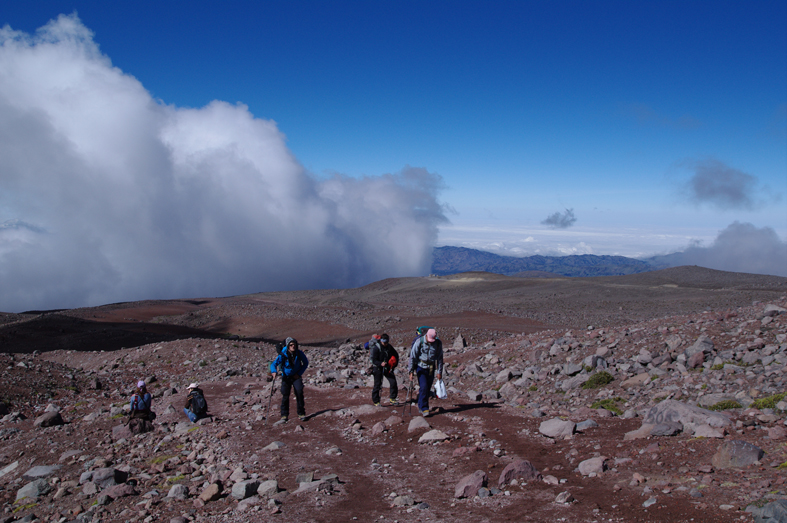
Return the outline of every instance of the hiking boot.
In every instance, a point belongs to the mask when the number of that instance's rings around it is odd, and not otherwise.
[[[389,398],[389,404],[395,406],[399,405],[398,404],[398,401],[395,399],[391,398],[390,400]]]
[[[288,420],[288,416],[281,416],[281,417],[280,421],[283,422],[287,422]]]
[[[377,402],[373,403],[373,405],[378,407],[381,406],[380,402]]]
[[[421,413],[423,417],[429,417],[430,413],[430,411],[429,410],[425,410]]]
[[[299,414],[298,417],[300,421],[306,421],[307,417],[305,414]]]

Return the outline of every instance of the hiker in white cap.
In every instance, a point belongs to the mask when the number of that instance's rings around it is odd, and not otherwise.
[[[207,417],[208,406],[203,391],[199,388],[197,383],[191,383],[188,387],[189,392],[186,401],[184,411],[191,422],[195,422],[202,418]]]
[[[418,407],[424,417],[429,416],[430,412],[429,403],[429,394],[435,379],[440,380],[443,372],[443,350],[441,341],[437,336],[436,329],[430,328],[425,335],[421,336],[414,341],[410,354],[410,379],[417,377],[419,385]]]
[[[130,417],[133,419],[140,419],[152,421],[153,417],[151,414],[152,400],[151,394],[147,391],[145,382],[141,380],[136,383],[136,390],[131,399],[130,404]]]

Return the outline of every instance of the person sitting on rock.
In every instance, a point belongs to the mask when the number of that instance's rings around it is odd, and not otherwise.
[[[437,335],[436,330],[431,328],[413,343],[410,354],[410,381],[416,376],[419,384],[418,407],[424,417],[429,416],[429,395],[435,378],[440,380],[443,370],[443,353],[442,344]]]
[[[380,395],[383,377],[387,378],[390,388],[389,403],[393,405],[397,404],[398,388],[397,382],[394,371],[399,359],[398,351],[389,343],[389,338],[388,334],[382,334],[379,340],[374,336],[368,343],[374,381],[372,392],[372,400],[375,406],[380,406]]]
[[[298,417],[302,422],[306,419],[304,395],[304,387],[302,379],[302,375],[308,367],[308,360],[305,355],[298,347],[298,341],[288,336],[280,353],[270,365],[270,370],[274,380],[280,371],[282,379],[281,388],[282,400],[280,409],[281,421],[287,422],[289,415],[289,398],[291,390],[294,389],[296,400],[296,405]]]
[[[199,387],[197,383],[191,383],[187,389],[189,391],[186,400],[184,411],[191,422],[194,423],[203,418],[207,417],[208,405],[203,392]]]
[[[141,380],[137,382],[135,393],[132,396],[130,402],[130,417],[133,419],[141,419],[149,421],[152,421],[153,417],[151,408],[152,406],[152,396],[147,390],[145,382]]]

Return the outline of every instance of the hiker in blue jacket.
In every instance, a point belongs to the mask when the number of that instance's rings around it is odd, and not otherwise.
[[[304,387],[302,379],[302,375],[308,367],[308,360],[305,355],[298,347],[298,341],[289,336],[285,341],[285,345],[278,356],[270,365],[270,370],[274,380],[280,371],[282,379],[281,388],[282,399],[280,412],[282,421],[287,421],[289,416],[289,398],[291,389],[294,389],[298,416],[302,421],[306,419],[304,396]]]
[[[435,329],[429,328],[425,335],[416,339],[412,346],[410,354],[410,380],[417,376],[419,386],[418,407],[424,417],[429,416],[429,393],[435,379],[441,379],[443,368],[443,353],[442,344],[437,335]]]

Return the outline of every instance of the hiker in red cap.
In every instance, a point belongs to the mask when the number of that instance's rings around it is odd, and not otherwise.
[[[429,329],[426,334],[420,337],[414,342],[410,352],[410,379],[417,375],[419,386],[418,407],[424,417],[429,416],[429,393],[435,379],[441,379],[443,368],[443,353],[442,344],[437,335],[435,329]]]

